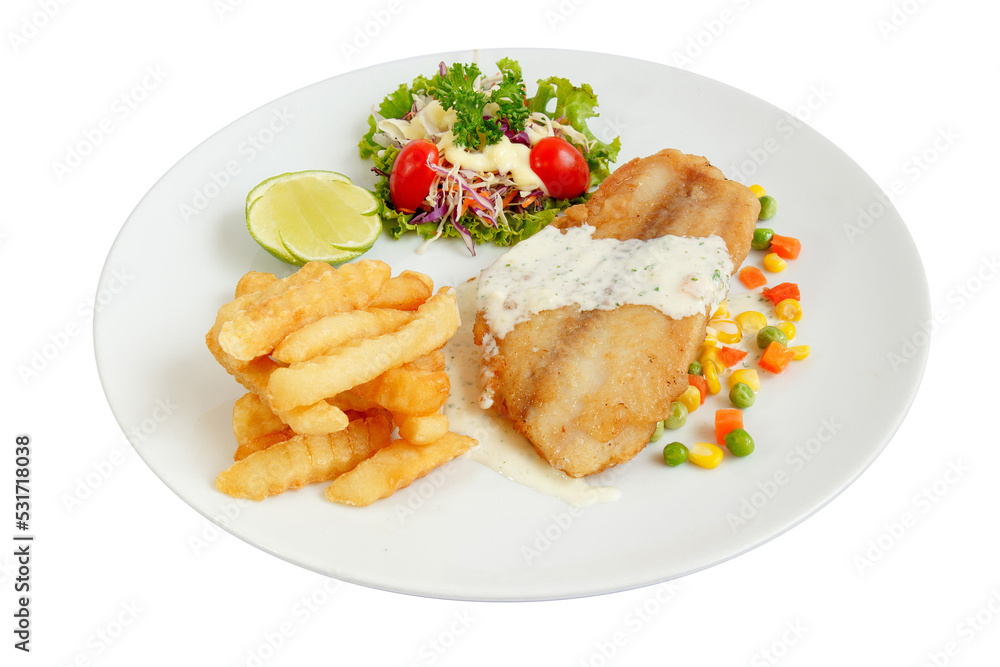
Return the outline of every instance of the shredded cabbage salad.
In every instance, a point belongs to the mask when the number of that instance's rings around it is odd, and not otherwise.
[[[402,84],[385,98],[368,119],[369,129],[358,145],[361,158],[370,158],[379,177],[374,191],[381,203],[379,211],[386,229],[395,238],[413,230],[430,241],[443,237],[461,237],[473,255],[477,243],[491,242],[506,247],[532,235],[552,221],[561,210],[587,200],[589,192],[572,199],[558,199],[547,195],[540,179],[528,166],[526,155],[531,146],[547,136],[558,136],[580,149],[590,169],[590,189],[603,182],[621,147],[619,137],[608,143],[598,140],[586,124],[589,118],[596,116],[597,98],[588,84],[577,86],[558,76],[539,80],[536,95],[527,98],[518,62],[506,58],[497,61],[498,74],[485,77],[475,64],[440,65],[433,77],[418,76],[410,85]],[[439,163],[429,165],[436,175],[427,197],[416,211],[398,210],[390,199],[389,178],[395,158],[404,145],[419,138],[433,142],[439,150]]]

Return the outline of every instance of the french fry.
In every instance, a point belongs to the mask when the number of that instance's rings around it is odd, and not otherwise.
[[[464,453],[478,442],[473,438],[448,432],[434,443],[423,445],[415,445],[401,439],[395,440],[389,446],[379,450],[351,470],[337,477],[326,489],[326,496],[329,501],[358,506],[366,506],[403,488],[437,467]]]
[[[389,279],[390,269],[385,263],[375,260],[361,260],[324,273],[317,277],[291,286],[277,294],[256,301],[238,310],[229,321],[223,322],[218,331],[218,342],[223,351],[240,361],[248,361],[271,352],[289,333],[307,324],[337,312],[367,307]],[[272,288],[256,294],[266,295]]]
[[[238,299],[243,296],[264,290],[277,281],[276,275],[269,273],[255,271],[251,271],[243,275],[238,282],[235,291],[234,298]]]
[[[280,366],[266,356],[259,357],[247,363],[232,359],[220,347],[217,340],[212,337],[212,333],[210,331],[206,336],[206,343],[209,349],[223,368],[248,390],[256,394],[266,402],[266,390],[271,372]]]
[[[291,438],[294,434],[290,428],[262,402],[256,394],[249,392],[236,401],[233,411],[233,432],[238,446],[233,459],[240,460],[252,453],[266,448],[274,444]]]
[[[380,449],[388,445],[391,427],[385,415],[374,414],[365,418],[352,421],[347,428],[336,433],[324,435],[299,435],[252,454],[237,462],[217,477],[216,488],[232,497],[258,500],[315,482],[326,481],[351,469]]]
[[[206,335],[206,342],[210,350],[220,364],[232,375],[236,369],[246,365],[247,361],[237,359],[223,350],[218,339],[222,326],[229,322],[242,310],[260,301],[274,297],[284,290],[314,279],[325,273],[333,270],[330,265],[318,262],[310,262],[296,272],[281,280],[275,280],[261,290],[238,295],[234,300],[220,307],[214,324]],[[244,284],[243,289],[238,286],[237,292],[251,287],[262,281],[258,276]]]
[[[444,288],[418,308],[415,318],[394,332],[367,339],[355,345],[339,348],[332,353],[273,370],[269,378],[266,402],[277,412],[315,403],[365,382],[369,382],[388,370],[397,368],[408,361],[442,347],[457,329],[459,321],[454,289]]]
[[[247,389],[258,396],[264,404],[295,432],[306,434],[323,434],[341,430],[347,426],[348,420],[345,414],[338,407],[319,401],[315,404],[307,406],[300,406],[287,410],[275,410],[268,399],[267,394],[268,381],[272,372],[281,366],[266,356],[256,358],[246,364],[233,367],[226,361],[225,354],[212,339],[207,337],[208,347],[228,372]]]
[[[399,437],[415,445],[425,445],[437,441],[449,431],[449,423],[446,416],[439,413],[423,415],[409,415],[396,413],[392,416],[397,426]]]
[[[347,390],[327,400],[327,401],[344,411],[366,412],[367,411],[381,407],[376,403],[361,397],[352,390]]]
[[[445,404],[450,388],[450,380],[444,371],[409,370],[402,368],[387,371],[372,381],[358,385],[353,389],[354,393],[395,413],[411,415],[428,415],[438,410]]]
[[[224,369],[249,391],[233,405],[233,431],[238,445],[232,466],[217,477],[216,487],[229,495],[257,500],[317,481],[336,480],[326,492],[330,500],[361,505],[390,494],[476,444],[475,440],[449,432],[448,420],[440,411],[449,391],[443,347],[460,324],[454,290],[446,287],[433,296],[433,281],[425,275],[407,270],[393,278],[384,262],[364,260],[335,269],[324,263],[310,262],[283,280],[264,272],[250,271],[240,278],[232,301],[220,307],[205,342]],[[394,421],[402,438],[389,444]],[[339,484],[335,478],[351,476]]]
[[[296,434],[318,435],[340,431],[347,427],[349,420],[345,413],[338,407],[324,400],[309,406],[294,408],[288,411],[278,413],[278,417],[290,427]]]
[[[443,349],[439,349],[416,358],[403,365],[402,368],[409,370],[445,371],[445,355]]]
[[[262,290],[239,295],[232,301],[225,304],[219,308],[216,319],[209,334],[217,343],[222,326],[233,319],[238,313],[260,301],[272,298],[291,288],[305,283],[333,270],[331,266],[325,263],[317,262],[309,262],[297,271],[283,279],[275,281]]]
[[[433,293],[433,282],[430,277],[418,272],[404,270],[397,276],[391,279],[386,283],[381,292],[370,304],[370,308],[390,308],[404,310],[415,310],[430,298]]]
[[[392,332],[413,319],[414,315],[411,311],[381,308],[364,311],[360,310],[343,312],[323,318],[290,333],[274,350],[271,356],[278,361],[289,364],[332,352],[335,348],[363,338],[368,338]]]

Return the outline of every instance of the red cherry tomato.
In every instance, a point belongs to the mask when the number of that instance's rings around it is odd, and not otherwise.
[[[589,186],[590,177],[588,164],[580,151],[561,137],[551,136],[538,141],[530,150],[529,163],[531,168],[544,184],[549,195],[558,199],[573,198],[582,195]]]
[[[439,150],[432,142],[422,139],[409,141],[401,150],[394,161],[389,178],[390,195],[394,206],[398,209],[416,210],[428,195],[435,175],[427,163],[437,164],[439,159]]]

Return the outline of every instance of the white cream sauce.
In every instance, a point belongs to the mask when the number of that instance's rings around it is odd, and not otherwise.
[[[480,390],[477,381],[480,365],[480,352],[473,339],[473,327],[476,310],[476,279],[457,286],[457,295],[462,324],[446,346],[446,368],[451,384],[450,396],[444,408],[451,430],[476,438],[479,444],[464,456],[487,466],[511,480],[547,495],[555,496],[572,505],[583,506],[619,499],[620,493],[616,488],[594,486],[583,479],[572,478],[553,467],[540,457],[524,436],[514,430],[509,422],[496,414],[481,409],[478,402]]]
[[[674,320],[715,310],[728,293],[733,265],[725,242],[719,235],[700,238],[668,236],[647,240],[593,239],[595,227],[585,225],[561,231],[550,226],[512,248],[481,273],[476,306],[483,313],[491,333],[483,340],[483,359],[488,360],[497,350],[496,342],[534,314],[577,304],[581,311],[611,309],[627,304],[650,305]],[[492,395],[487,388],[479,399],[480,407],[487,408],[493,404]],[[490,379],[486,370],[481,383],[488,388]]]

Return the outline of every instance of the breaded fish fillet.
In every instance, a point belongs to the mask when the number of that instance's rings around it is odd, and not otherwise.
[[[484,359],[484,374],[497,411],[508,418],[546,460],[572,477],[582,477],[631,459],[646,445],[659,420],[668,415],[670,403],[687,387],[687,370],[705,336],[708,312],[673,320],[650,305],[625,305],[614,309],[583,311],[576,305],[538,312],[496,341],[496,353]],[[700,237],[722,236],[737,270],[748,253],[759,209],[758,199],[745,187],[727,179],[704,158],[668,149],[651,156],[630,161],[611,174],[586,203],[572,207],[553,224],[563,229],[584,224],[597,228],[593,238],[650,239],[668,235]],[[490,332],[484,313],[478,311],[475,327],[476,343],[481,345]]]

